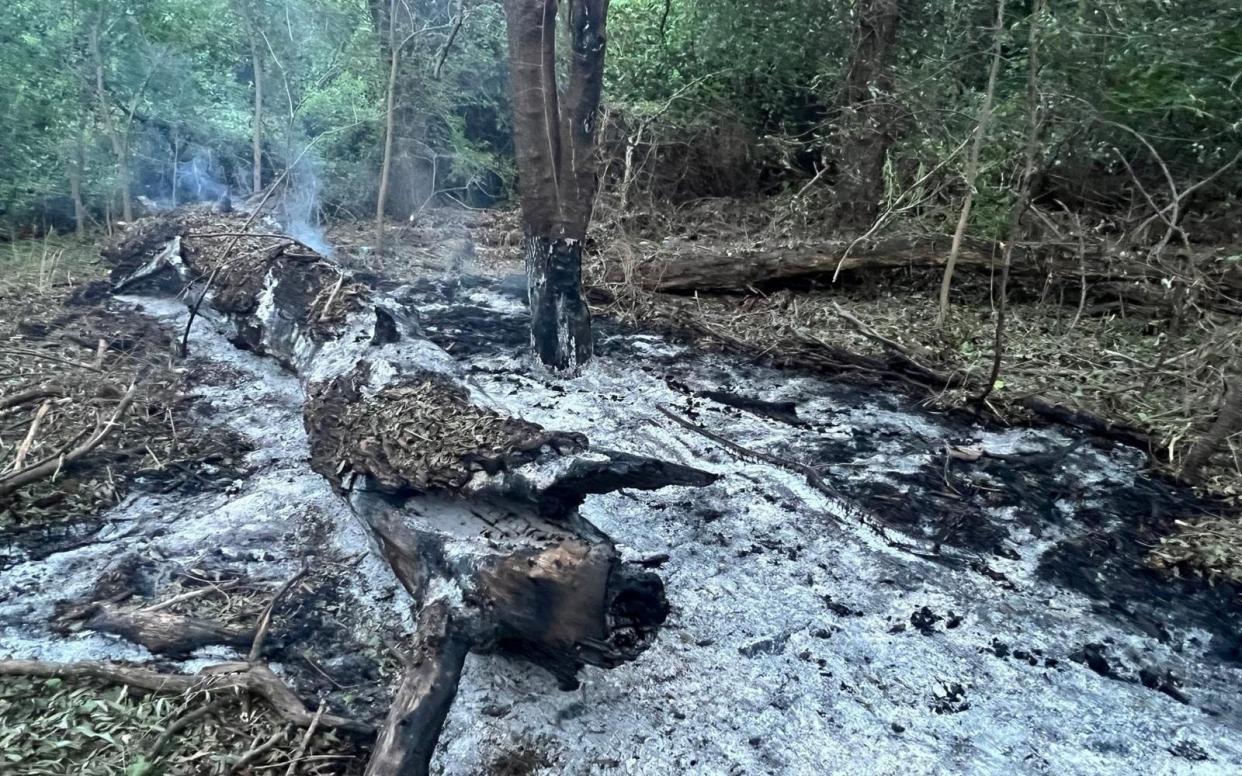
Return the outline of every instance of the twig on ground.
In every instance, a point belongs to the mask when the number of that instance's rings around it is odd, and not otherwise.
[[[230,773],[236,773],[245,769],[284,740],[290,731],[290,727],[286,725],[281,727],[265,741],[255,746],[242,755],[230,768]]]
[[[326,705],[322,700],[315,714],[307,728],[305,733],[297,750],[294,754],[284,776],[295,776],[299,765],[302,759],[305,755],[310,742],[326,709]]]
[[[255,638],[247,659],[252,665],[258,661],[267,635],[270,628],[274,608],[281,599],[307,572],[305,565],[300,571],[282,585],[265,608],[260,617],[257,625]]]
[[[794,471],[802,475],[812,487],[847,505],[851,504],[843,494],[825,480],[814,468],[804,464],[743,446],[711,431],[676,414],[663,405],[657,405],[657,409],[664,415],[678,424],[712,441],[741,456],[759,460],[778,467]]]
[[[43,420],[51,407],[51,401],[44,401],[40,406],[23,440],[17,449],[13,463],[11,467],[14,471],[19,471],[24,467],[26,458],[37,436],[38,431]]]
[[[0,397],[0,411],[12,408],[33,401],[44,398],[55,397],[62,395],[60,391],[51,388],[39,387]]]
[[[164,749],[173,737],[193,723],[216,712],[227,703],[229,699],[219,699],[201,706],[184,714],[166,728],[159,736],[146,755],[148,761],[153,762],[158,759]]]

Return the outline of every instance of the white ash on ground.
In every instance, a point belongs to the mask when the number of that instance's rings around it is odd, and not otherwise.
[[[467,279],[419,285],[411,298],[430,334],[456,358],[481,405],[556,429],[586,433],[595,446],[670,459],[723,475],[709,488],[589,496],[582,515],[624,544],[627,554],[660,566],[674,613],[653,647],[635,663],[612,671],[586,670],[582,689],[562,694],[545,671],[495,656],[471,656],[433,767],[443,774],[477,774],[520,754],[536,773],[670,773],[1231,773],[1242,767],[1242,669],[1223,635],[1235,621],[1205,613],[1214,599],[1192,592],[1162,600],[1156,616],[1105,583],[1096,597],[1059,577],[1048,559],[1089,532],[1106,538],[1148,486],[1132,450],[1100,450],[1052,430],[989,430],[925,413],[898,396],[765,370],[719,356],[704,356],[655,336],[600,327],[597,358],[578,379],[549,378],[526,361],[523,312],[503,283]],[[219,375],[194,389],[209,407],[201,422],[227,425],[256,442],[245,476],[230,490],[183,498],[142,494],[109,511],[98,542],[19,564],[1,573],[0,654],[48,659],[147,658],[111,636],[80,636],[68,642],[44,627],[54,602],[81,592],[125,549],[184,564],[225,549],[257,577],[283,579],[295,567],[299,536],[326,529],[325,551],[362,555],[369,544],[346,507],[308,466],[298,379],[258,357],[237,350],[209,326],[196,327],[193,359]],[[973,532],[940,531],[927,472],[950,465],[945,487],[1030,494],[1070,479],[1083,486],[1030,504],[961,500]],[[738,455],[673,423],[656,409],[661,405],[741,445],[814,465],[868,510],[826,496],[787,468]],[[369,554],[343,578],[361,620],[389,621],[405,615],[390,574]],[[796,407],[799,424],[787,423],[699,395],[715,391]],[[141,300],[142,312],[176,328],[186,315],[179,305]],[[1030,477],[1030,487],[1001,482],[989,458]],[[981,449],[977,463],[953,462],[945,449]],[[873,526],[921,551],[891,547]],[[905,508],[880,513],[885,497]]]

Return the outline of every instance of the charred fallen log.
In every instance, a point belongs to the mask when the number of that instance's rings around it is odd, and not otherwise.
[[[313,466],[346,498],[412,600],[420,625],[415,647],[369,773],[425,773],[467,651],[500,652],[545,666],[565,688],[575,687],[581,666],[615,667],[635,658],[650,645],[669,611],[660,578],[649,571],[623,561],[612,540],[577,512],[586,495],[619,489],[709,484],[714,476],[686,467],[614,452],[591,450],[583,435],[554,432],[480,405],[457,379],[454,361],[421,335],[416,319],[395,298],[373,292],[326,258],[278,233],[244,233],[240,219],[197,213],[140,226],[104,256],[114,264],[114,288],[165,291],[175,287],[212,322],[229,330],[233,343],[273,358],[302,378],[307,396],[304,415]]]

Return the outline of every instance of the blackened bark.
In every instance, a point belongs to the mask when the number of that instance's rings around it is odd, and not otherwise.
[[[445,720],[455,697],[470,644],[468,640],[455,631],[447,605],[438,602],[427,607],[420,615],[411,655],[366,771],[367,776],[424,776],[429,773],[431,760]]]
[[[575,370],[591,356],[589,311],[581,295],[581,249],[591,217],[597,185],[595,149],[606,45],[606,18],[609,0],[568,0],[567,5],[569,36],[568,81],[562,95],[557,83],[556,24],[559,0],[505,0],[509,46],[511,97],[514,115],[514,134],[523,216],[527,237],[525,245],[532,317],[532,343],[544,364],[557,369]]]
[[[528,235],[524,241],[525,259],[531,316],[531,345],[544,364],[554,369],[573,371],[592,357],[592,345],[589,309],[581,294],[581,275],[582,243],[577,240]]]
[[[836,187],[839,221],[844,226],[865,228],[875,220],[884,190],[883,169],[888,150],[893,140],[894,111],[891,101],[892,82],[891,63],[898,27],[898,0],[861,0],[857,5],[853,49],[845,87],[845,97],[842,113],[839,162],[840,176]]]

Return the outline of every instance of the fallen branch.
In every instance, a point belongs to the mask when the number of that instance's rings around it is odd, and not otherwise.
[[[283,597],[307,572],[307,568],[303,567],[299,572],[282,585],[264,609],[259,619],[252,645],[247,658],[248,663],[256,663],[260,656],[271,624],[274,607]]]
[[[909,542],[892,540],[883,526],[879,525],[834,487],[814,468],[800,462],[745,447],[686,419],[676,414],[663,405],[656,405],[659,411],[674,422],[722,446],[740,456],[747,457],[802,475],[809,485],[839,502],[865,526],[874,532],[889,546],[922,557],[942,562],[947,561],[958,563],[966,560],[960,557],[945,554],[939,542],[930,547],[921,547]]]
[[[437,602],[426,607],[420,616],[414,644],[401,680],[364,776],[410,776],[428,773],[435,745],[456,693],[469,643],[463,635],[454,631],[448,605]]]
[[[0,398],[0,411],[19,406],[28,402],[51,397],[57,397],[62,395],[60,391],[54,389],[43,387],[29,389],[18,393],[8,395]]]
[[[186,656],[203,646],[222,645],[243,649],[254,640],[253,631],[231,628],[206,620],[171,613],[146,610],[127,612],[110,603],[99,603],[87,609],[85,627],[94,631],[118,635],[155,653],[173,656]]]
[[[146,760],[153,762],[159,757],[172,738],[197,720],[204,718],[220,710],[228,701],[221,699],[203,705],[181,716],[161,733],[146,755]]]
[[[197,675],[168,674],[148,669],[94,661],[65,663],[25,660],[0,660],[0,676],[17,676],[94,681],[131,687],[152,692],[175,694],[197,691],[239,691],[252,693],[262,698],[285,720],[299,727],[308,727],[314,717],[291,690],[265,667],[236,664],[209,667]],[[320,718],[319,725],[364,736],[374,735],[374,727],[348,718],[325,714]]]
[[[829,483],[811,466],[743,446],[711,431],[676,414],[663,405],[657,405],[657,409],[667,417],[683,427],[705,437],[739,455],[757,460],[801,474],[812,487],[848,506],[850,502],[842,493]]]
[[[840,317],[855,328],[860,334],[893,350],[909,358],[910,354],[908,349],[900,343],[883,336],[841,307],[839,303],[833,302],[833,310]]]
[[[26,458],[37,436],[41,423],[51,407],[51,402],[45,401],[40,406],[23,440],[18,448],[11,468],[15,471],[19,471],[24,467]]]
[[[317,710],[306,730],[297,750],[293,756],[284,776],[295,776],[297,770],[301,760],[305,755],[310,742],[322,718],[326,708],[325,702],[321,701]]]
[[[240,772],[278,745],[289,734],[289,728],[286,726],[279,729],[265,741],[255,746],[245,753],[230,766],[229,773],[235,773]]]

